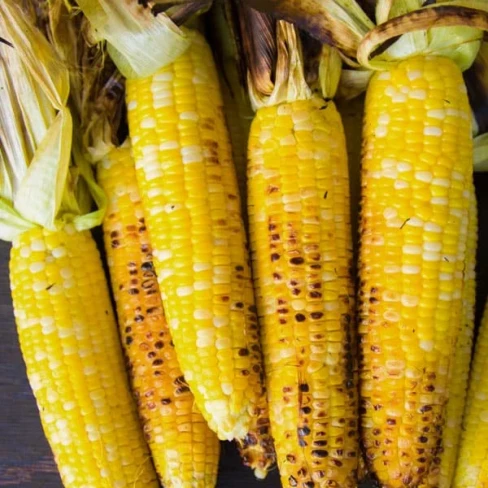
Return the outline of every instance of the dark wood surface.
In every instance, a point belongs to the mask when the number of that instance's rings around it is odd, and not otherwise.
[[[62,488],[49,447],[43,435],[35,403],[26,378],[24,364],[19,350],[15,326],[13,318],[9,288],[8,269],[9,244],[0,242],[0,487],[39,488]],[[276,471],[272,472],[265,481],[256,481],[249,469],[241,466],[237,452],[232,444],[226,443],[222,445],[221,463],[218,488],[251,488],[255,487],[268,488],[279,488],[279,479]],[[488,174],[476,176],[480,214],[480,237],[478,271],[478,318],[487,293],[488,275]]]

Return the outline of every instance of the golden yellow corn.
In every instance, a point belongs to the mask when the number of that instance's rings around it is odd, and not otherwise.
[[[450,384],[450,371],[462,320],[462,296],[473,158],[470,109],[461,72],[450,59],[438,57],[417,57],[401,62],[390,70],[374,74],[368,90],[364,131],[363,156],[360,269],[360,304],[362,359],[361,383],[363,436],[368,462],[384,487],[414,487],[424,482],[439,454]]]
[[[145,223],[144,214],[135,176],[135,165],[129,144],[111,151],[98,168],[98,179],[109,200],[103,228],[105,245],[119,320],[120,332],[127,359],[133,387],[145,433],[161,481],[165,487],[195,487],[210,488],[216,485],[220,443],[194,405],[194,398],[187,385],[180,369],[162,306],[160,293],[153,266],[151,245]]]
[[[250,350],[252,343],[258,338],[257,321],[252,293],[246,293],[251,279],[234,167],[232,161],[229,139],[224,119],[217,73],[210,50],[202,37],[194,32],[192,46],[173,63],[161,69],[151,77],[127,81],[128,116],[138,179],[154,256],[154,262],[169,324],[181,367],[199,408],[213,430],[223,439],[242,438],[248,431],[252,411],[261,396],[260,365],[253,362],[259,359],[258,353]]]
[[[463,431],[453,488],[485,488],[488,484],[488,447],[486,441],[488,437],[488,377],[486,373],[488,357],[488,300],[479,332],[471,374],[465,416],[463,422]]]
[[[466,261],[464,276],[462,302],[463,312],[460,332],[454,354],[451,370],[449,394],[445,417],[445,424],[443,429],[441,447],[437,454],[437,458],[433,462],[428,476],[421,488],[451,488],[458,454],[461,435],[462,422],[468,386],[469,371],[471,360],[473,340],[476,285],[475,278],[476,251],[478,235],[476,197],[473,185],[471,189],[468,229],[468,238],[466,252]]]
[[[249,216],[256,292],[259,314],[262,318],[262,337],[272,432],[283,486],[308,488],[322,486],[355,487],[358,457],[357,410],[356,380],[351,352],[354,294],[351,276],[352,248],[350,231],[348,170],[344,136],[339,115],[333,103],[314,98],[260,108],[252,124],[249,145]]]
[[[54,232],[37,228],[24,233],[14,241],[11,253],[10,273],[14,310],[20,342],[29,380],[38,404],[44,431],[53,451],[64,486],[68,488],[134,488],[159,487],[129,389],[115,321],[100,257],[89,231],[76,232],[71,225],[62,230]]]

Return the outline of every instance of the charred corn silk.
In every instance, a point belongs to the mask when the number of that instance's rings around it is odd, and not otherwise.
[[[425,481],[428,473],[432,474],[440,456],[453,358],[463,318],[462,307],[463,274],[465,265],[473,161],[470,111],[466,90],[460,70],[450,59],[439,57],[416,57],[398,63],[391,70],[375,73],[367,93],[363,151],[360,269],[360,327],[362,354],[361,390],[362,400],[362,424],[367,458],[381,484],[388,487],[417,486]]]
[[[174,62],[162,68],[151,77],[127,81],[128,115],[137,175],[153,250],[154,261],[166,314],[182,370],[195,398],[197,405],[213,430],[224,440],[245,436],[250,425],[251,413],[261,394],[259,351],[252,350],[258,339],[258,330],[237,185],[227,130],[225,125],[217,73],[210,49],[199,34],[194,33],[191,47]]]
[[[339,115],[333,103],[315,97],[259,108],[252,124],[249,142],[249,217],[256,292],[259,313],[262,318],[262,336],[271,424],[283,487],[335,486],[356,487],[357,452],[357,410],[356,384],[351,355],[351,332],[354,295],[350,271],[352,252],[350,232],[348,170],[344,136]]]
[[[210,430],[202,416],[194,405],[194,398],[185,381],[178,362],[164,313],[153,264],[152,250],[146,227],[144,214],[135,176],[135,165],[129,144],[111,151],[98,168],[98,180],[107,195],[109,202],[103,227],[105,246],[119,320],[120,333],[128,362],[132,384],[145,434],[154,462],[162,483],[167,487],[192,488],[212,488],[216,483],[219,454],[219,443],[216,435]]]

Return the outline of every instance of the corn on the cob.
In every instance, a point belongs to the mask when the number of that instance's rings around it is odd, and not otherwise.
[[[219,453],[219,443],[215,434],[209,429],[202,416],[194,406],[194,398],[187,385],[180,369],[164,313],[152,261],[152,250],[145,224],[144,214],[135,178],[135,164],[131,156],[129,144],[111,151],[98,167],[98,179],[109,201],[103,226],[105,246],[119,320],[120,332],[127,359],[133,387],[147,440],[162,483],[167,487],[214,487],[216,482]]]
[[[476,290],[475,271],[477,239],[478,235],[476,197],[473,186],[470,190],[470,203],[468,229],[468,236],[462,298],[462,317],[461,328],[453,359],[450,376],[449,398],[447,404],[441,446],[436,459],[432,465],[426,481],[420,488],[450,488],[452,484],[460,442],[463,415],[468,386],[469,371],[471,360],[474,327],[475,295]]]
[[[29,380],[38,404],[44,431],[53,451],[64,486],[75,488],[111,486],[121,488],[154,487],[158,485],[127,382],[124,363],[106,282],[97,248],[89,231],[77,232],[69,225],[65,230],[54,232],[36,228],[21,235],[13,244],[10,263],[10,275],[14,310],[20,342]]]
[[[261,394],[260,365],[254,363],[253,356],[259,353],[250,350],[253,335],[257,338],[257,322],[252,294],[247,292],[250,276],[238,191],[228,136],[224,120],[218,78],[210,50],[202,37],[194,32],[191,47],[173,63],[161,69],[151,77],[129,80],[127,84],[128,115],[138,180],[152,244],[156,270],[171,331],[182,370],[195,396],[196,402],[212,429],[223,439],[244,437],[249,427],[251,410]]]
[[[486,444],[488,433],[488,378],[486,371],[488,356],[488,300],[484,314],[478,336],[472,370],[465,414],[463,422],[463,431],[460,449],[453,486],[455,488],[483,488],[488,486],[488,450]]]
[[[93,195],[100,191],[85,160],[77,157],[76,166],[72,164],[72,115],[66,104],[69,91],[68,72],[51,45],[36,27],[33,11],[23,10],[14,0],[5,0],[0,3],[0,37],[8,39],[12,46],[1,44],[0,85],[1,150],[0,154],[1,238],[13,241],[10,263],[10,276],[15,317],[28,377],[36,399],[45,433],[53,451],[64,486],[68,488],[107,487],[157,487],[158,483],[130,392],[116,325],[100,257],[88,228],[98,224],[100,212],[90,213]]]
[[[439,57],[415,57],[399,63],[391,69],[374,75],[368,89],[364,132],[360,261],[362,360],[362,423],[367,457],[379,481],[386,487],[416,486],[424,481],[437,455],[442,436],[449,388],[449,373],[462,318],[462,288],[467,238],[467,225],[473,162],[470,111],[461,72],[450,59]]]

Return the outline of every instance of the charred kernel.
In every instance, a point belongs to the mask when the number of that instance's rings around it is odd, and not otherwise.
[[[305,481],[304,487],[307,488],[313,488],[315,487],[315,483],[312,481],[307,481],[306,483]]]
[[[155,358],[156,357],[156,353],[154,351],[150,351],[147,355],[148,358],[151,359]]]
[[[246,444],[251,446],[259,444],[258,443],[258,441],[255,435],[249,433],[245,436],[244,441]]]
[[[283,393],[288,393],[292,391],[292,387],[286,386],[282,388]]]
[[[163,348],[164,344],[163,341],[159,341],[155,342],[154,346],[156,349],[160,349]]]
[[[321,312],[312,312],[310,315],[312,319],[318,319],[322,318],[324,314]]]
[[[307,472],[305,468],[302,468],[298,470],[297,474],[301,477],[303,477],[307,475]]]
[[[247,370],[242,370],[241,373],[243,376],[249,376],[250,372]]]
[[[282,318],[279,319],[280,324],[285,324],[287,323],[286,319]]]
[[[319,270],[323,267],[322,266],[321,264],[314,264],[310,265],[310,267],[312,270]]]
[[[295,296],[298,296],[301,292],[301,290],[297,288],[295,288],[292,290],[292,294]]]
[[[273,278],[276,280],[281,280],[282,278],[282,276],[278,273],[274,272],[276,273],[273,273]]]
[[[133,340],[134,339],[130,336],[127,336],[125,341],[126,343],[126,345],[128,345],[132,344]]]
[[[301,383],[299,387],[300,391],[303,392],[309,392],[309,385],[305,383]]]
[[[257,365],[253,365],[252,370],[253,368],[253,372],[258,373],[262,370],[261,369],[260,366],[256,364]]]
[[[129,326],[128,325],[125,329],[125,330],[126,333],[130,333],[132,330],[133,329]]]
[[[301,436],[298,441],[299,446],[302,447],[306,447],[307,445],[307,443]]]
[[[304,259],[301,257],[294,257],[290,259],[290,263],[294,265],[300,265],[304,263]]]
[[[244,304],[241,302],[236,302],[235,304],[236,308],[242,309],[243,307],[244,309]]]
[[[396,420],[394,419],[388,418],[386,422],[387,422],[388,425],[396,425]]]
[[[310,435],[311,431],[309,427],[307,426],[302,426],[304,427],[300,427],[297,429],[299,437],[300,436],[306,436]]]
[[[373,345],[371,347],[371,351],[376,352],[380,352],[380,350],[379,346]]]
[[[135,288],[130,288],[128,291],[128,292],[130,295],[134,295],[139,294],[139,289]]]
[[[426,443],[428,442],[428,438],[424,436],[420,436],[418,439],[420,443]]]
[[[377,428],[376,428],[372,430],[373,435],[379,435],[381,432],[381,430]]]
[[[435,391],[435,386],[433,385],[429,385],[425,386],[424,390],[428,392],[432,392]]]
[[[344,464],[340,461],[336,459],[334,459],[333,458],[332,463],[336,465],[334,466],[340,467]]]
[[[136,315],[138,316],[135,316],[134,320],[136,321],[134,322],[142,322],[144,320],[144,316],[140,315]]]
[[[289,310],[285,308],[282,308],[277,310],[279,312],[277,313],[284,314],[285,314],[289,312]]]
[[[298,485],[297,480],[292,476],[291,476],[288,478],[288,482],[291,487],[297,487]]]
[[[240,265],[237,265],[235,268],[236,271],[240,272],[244,271],[244,267]]]
[[[171,399],[169,398],[163,398],[161,401],[161,402],[163,405],[167,405],[171,404]]]
[[[312,456],[320,458],[324,458],[328,456],[328,451],[324,450],[312,450]]]
[[[287,461],[291,463],[295,463],[296,461],[296,459],[294,455],[288,454],[286,457]]]
[[[299,313],[295,315],[295,318],[297,322],[302,322],[306,320],[306,319],[305,315],[304,315],[300,313]]]
[[[154,360],[152,364],[155,366],[159,366],[163,364],[163,360],[161,359],[158,359]]]
[[[310,414],[312,410],[311,409],[310,407],[306,406],[304,407],[302,407],[301,410],[302,413],[308,415],[306,414]]]
[[[373,304],[377,303],[380,301],[375,297],[370,297],[369,300],[370,303]]]
[[[176,395],[178,395],[189,392],[190,390],[188,386],[182,386],[178,388],[177,388],[175,392]]]
[[[321,293],[317,291],[313,291],[309,293],[309,296],[312,298],[320,298],[322,297],[322,293]]]
[[[326,440],[317,440],[313,442],[314,445],[318,447],[325,447],[328,443],[328,441]]]
[[[278,261],[276,260],[280,259],[280,255],[277,253],[272,253],[270,257],[271,261]]]
[[[147,261],[143,263],[142,262],[141,269],[144,271],[152,271],[153,269],[153,263],[151,261]]]
[[[120,246],[120,241],[118,240],[112,240],[111,242],[111,246],[112,248],[116,248]]]

